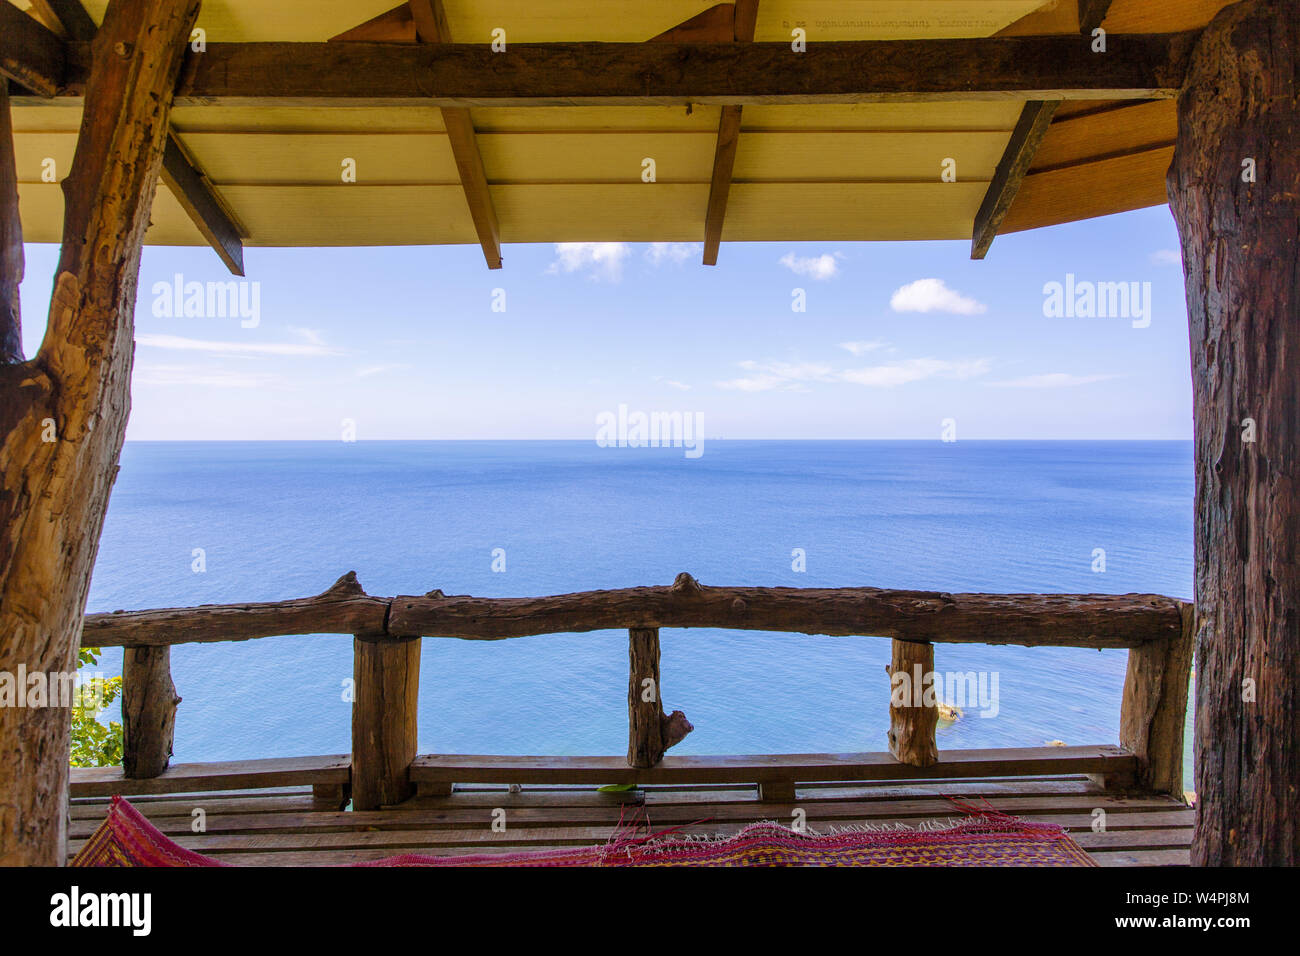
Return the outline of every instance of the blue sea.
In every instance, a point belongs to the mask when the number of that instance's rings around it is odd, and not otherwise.
[[[1191,442],[1037,442],[711,441],[697,460],[676,449],[603,448],[588,442],[127,443],[110,506],[88,601],[94,611],[286,599],[316,594],[351,569],[370,593],[523,596],[668,583],[682,570],[715,585],[874,586],[952,591],[1157,593],[1191,597],[1193,469]],[[675,754],[883,751],[888,723],[887,639],[697,629],[662,633],[662,693],[666,709],[683,709],[696,728]],[[425,638],[422,651],[419,732],[422,753],[620,754],[626,751],[627,633],[610,631],[481,642]],[[174,759],[181,762],[348,752],[351,719],[343,688],[353,669],[350,636],[314,635],[175,647],[171,667],[180,696]],[[1116,742],[1126,652],[939,644],[937,670],[998,674],[998,714],[983,718],[975,707],[940,732],[940,749]],[[109,649],[100,663],[106,674],[120,673],[121,653]],[[796,571],[795,549],[803,550],[807,569]]]

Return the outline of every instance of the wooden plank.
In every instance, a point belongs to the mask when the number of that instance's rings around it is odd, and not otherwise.
[[[944,777],[960,778],[1013,774],[1102,773],[1134,767],[1135,756],[1114,745],[1017,749],[944,751],[938,762],[927,767],[911,767],[899,763],[888,753],[715,756],[666,756],[655,768],[629,768],[621,757],[563,757],[424,755],[414,758],[409,775],[414,782],[472,782],[617,784],[694,783],[760,783],[771,781],[905,780]]]
[[[1142,646],[1129,651],[1121,714],[1120,743],[1137,757],[1136,783],[1141,790],[1170,794],[1182,800],[1184,791],[1184,739],[1190,677],[1195,646],[1196,628],[1194,605],[1182,604],[1183,630],[1177,639]]]
[[[169,133],[160,174],[161,179],[232,274],[244,276],[242,232],[229,215],[211,183],[194,165],[174,133]]]
[[[484,257],[490,271],[502,268],[500,229],[469,109],[461,107],[443,107],[442,117],[461,183]],[[442,0],[408,0],[419,42],[433,44],[450,44],[452,40]]]
[[[0,77],[6,77],[42,96],[53,96],[60,92],[65,71],[65,42],[34,18],[7,2],[0,2]],[[84,70],[80,80],[84,87],[85,77]]]
[[[997,37],[920,40],[834,41],[813,44],[805,54],[792,57],[788,41],[733,44],[621,43],[512,43],[507,54],[494,53],[488,44],[209,43],[205,54],[192,62],[177,93],[178,105],[316,105],[516,106],[852,103],[1000,100],[1012,95],[1026,100],[1172,98],[1180,89],[1199,30],[1170,34],[1111,35],[1109,55],[1098,56],[1076,37]],[[70,43],[63,95],[80,95],[90,62],[86,43]]]
[[[1166,177],[1174,154],[1173,147],[1158,147],[1153,149],[1084,163],[1029,175],[1025,179],[1016,203],[1004,222],[1000,233],[1005,234],[1163,204],[1168,201]]]
[[[984,258],[1014,202],[1039,146],[1046,134],[1059,103],[1055,101],[1032,101],[1026,104],[987,192],[975,221],[971,258],[977,260]]]
[[[396,7],[380,14],[357,26],[330,37],[328,42],[395,42],[414,43],[418,42],[417,30],[413,14],[412,4],[402,3]]]
[[[350,778],[351,759],[349,754],[212,763],[177,764],[170,766],[159,776],[147,779],[128,779],[118,767],[94,768],[73,768],[71,772],[71,793],[73,797],[173,793],[245,788],[278,787],[299,784],[325,784],[346,783]]]
[[[352,713],[352,789],[354,809],[373,810],[384,805],[400,803],[415,793],[407,772],[410,763],[417,753],[417,719],[421,641],[418,637],[383,642],[367,635],[357,635],[354,640],[354,677],[356,698]]]

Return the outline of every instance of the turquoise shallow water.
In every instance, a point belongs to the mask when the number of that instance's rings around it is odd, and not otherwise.
[[[128,443],[107,521],[89,600],[90,611],[279,599],[315,594],[350,569],[373,594],[443,592],[503,596],[664,583],[686,569],[706,585],[877,586],[963,591],[1153,592],[1191,596],[1193,471],[1190,442],[711,442],[695,461],[678,449],[600,448],[589,442]],[[675,753],[883,750],[888,717],[888,640],[700,630],[663,632],[664,704],[685,710],[697,729]],[[419,718],[422,752],[620,754],[626,749],[626,637],[622,631],[486,642],[424,640]],[[175,759],[186,762],[348,751],[351,710],[341,691],[351,672],[351,638],[319,635],[175,648],[172,668],[180,696]],[[976,708],[940,733],[940,747],[1037,746],[1048,740],[1093,744],[1117,739],[1124,652],[956,645],[938,647],[936,669],[998,675],[997,717],[979,717]],[[105,652],[105,672],[120,669],[120,652]],[[806,572],[791,569],[796,547],[806,552]],[[204,550],[205,572],[192,571],[194,548]],[[493,549],[504,549],[505,572],[493,571]],[[1097,548],[1105,550],[1105,573],[1092,570]]]

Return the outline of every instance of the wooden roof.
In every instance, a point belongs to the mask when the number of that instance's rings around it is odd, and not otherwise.
[[[482,243],[492,263],[493,228],[500,242],[607,241],[705,241],[707,212],[716,241],[970,239],[992,191],[1008,194],[991,232],[1024,230],[1162,203],[1176,125],[1172,98],[1071,98],[1038,120],[1043,130],[1016,133],[1030,96],[934,97],[925,102],[749,102],[742,107],[696,101],[689,105],[439,106],[396,97],[389,103],[302,105],[300,97],[274,101],[179,95],[172,117],[181,172],[163,176],[146,242],[167,245],[207,245],[223,217],[250,247]],[[664,40],[789,42],[793,26],[805,26],[810,47],[827,42],[1057,35],[1085,47],[1079,14],[1108,4],[1085,0],[762,0],[747,28],[743,21],[754,0],[720,10],[706,0],[546,0],[424,0],[410,5],[446,13],[425,31],[397,0],[205,0],[198,20],[209,44],[228,44],[381,40],[397,51],[423,40],[487,45],[495,28],[506,29],[507,44],[645,41],[684,25]],[[81,117],[78,96],[13,97],[21,214],[26,241],[59,242],[62,218],[62,190],[41,177],[51,158],[59,180],[70,168]],[[1228,0],[1112,0],[1102,22],[1108,34],[1169,34],[1203,27]],[[31,14],[75,41],[76,30],[50,17],[51,0],[35,0]],[[106,0],[86,0],[85,9],[97,23]],[[355,160],[356,183],[343,182],[343,162]],[[956,182],[942,181],[943,162],[955,160]],[[643,182],[643,159],[655,162],[655,182]],[[211,200],[206,220],[193,189]],[[1029,169],[1022,182],[1013,168],[1017,159]],[[730,162],[729,188],[716,184]],[[0,0],[27,9],[34,0]]]

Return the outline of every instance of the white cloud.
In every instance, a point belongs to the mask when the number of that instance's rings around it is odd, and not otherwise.
[[[926,358],[917,358],[891,364],[843,371],[839,377],[844,381],[870,387],[890,388],[916,381],[936,377],[952,379],[966,379],[986,374],[989,369],[989,362],[985,359],[954,361]]]
[[[974,299],[963,295],[947,287],[943,280],[935,278],[926,278],[902,286],[893,293],[890,303],[895,312],[943,312],[962,315],[982,314],[987,311],[987,307]]]
[[[826,254],[816,257],[799,257],[790,252],[777,261],[782,265],[786,267],[796,274],[818,280],[825,280],[837,275],[838,269],[837,255]]]
[[[405,369],[411,367],[407,364],[382,364],[378,365],[365,366],[358,369],[356,373],[358,377],[369,377],[386,372],[391,371]]]
[[[324,345],[322,334],[319,330],[307,328],[290,326],[289,331],[298,336],[308,343],[315,345]]]
[[[863,354],[883,348],[886,343],[879,341],[850,341],[840,343],[838,347],[847,351],[855,356],[859,356]]]
[[[652,264],[657,266],[665,262],[680,264],[690,259],[700,257],[703,252],[702,244],[697,243],[651,242],[645,252],[645,258]]]
[[[991,364],[987,359],[953,361],[929,358],[917,358],[889,364],[853,369],[837,369],[829,365],[816,363],[761,363],[750,361],[740,363],[741,368],[754,374],[715,383],[719,388],[753,392],[777,390],[806,390],[806,383],[812,382],[856,384],[869,387],[890,388],[929,378],[966,379],[986,374]]]
[[[140,346],[180,351],[197,351],[226,354],[287,355],[300,356],[321,356],[342,354],[340,350],[319,344],[307,343],[290,343],[238,342],[195,339],[171,335],[142,334],[136,337],[136,344]]]
[[[267,387],[270,381],[267,377],[226,370],[216,370],[198,366],[140,364],[133,369],[132,385],[159,386],[200,386],[220,388],[239,388],[246,389]]]
[[[620,281],[624,262],[631,253],[630,245],[622,242],[570,242],[555,244],[556,259],[548,269],[548,273],[563,273],[586,272],[592,280]]]
[[[675,380],[665,380],[665,384],[676,389],[685,391],[686,390],[691,390],[692,386],[688,384]]]
[[[1043,373],[1010,380],[984,383],[993,387],[1018,388],[1051,388],[1079,386],[1112,379],[1118,376],[1110,374],[1076,375],[1065,373]]]
[[[1157,265],[1182,265],[1182,255],[1178,250],[1168,249],[1161,249],[1151,254],[1150,259],[1151,263]]]

